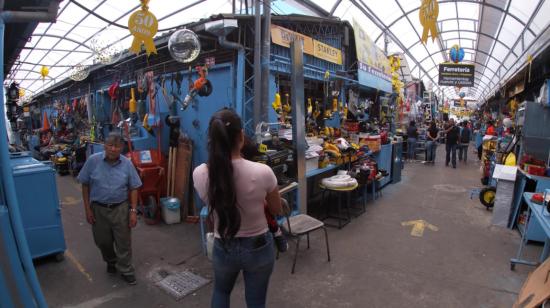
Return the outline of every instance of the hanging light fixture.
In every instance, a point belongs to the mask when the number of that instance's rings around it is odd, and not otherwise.
[[[74,65],[71,69],[69,73],[69,78],[74,81],[81,81],[87,78],[89,74],[89,66],[85,65],[83,65],[79,63],[79,64]]]
[[[168,46],[169,52],[173,59],[179,62],[186,63],[191,62],[197,58],[201,51],[201,47],[199,39],[197,35],[192,31],[188,29],[182,29],[174,32],[170,37],[168,42]]]
[[[113,33],[102,32],[94,36],[90,41],[90,47],[94,54],[94,61],[103,64],[107,65],[115,63],[119,61],[122,56],[124,49],[125,49],[121,43],[121,41],[117,36],[113,37]]]

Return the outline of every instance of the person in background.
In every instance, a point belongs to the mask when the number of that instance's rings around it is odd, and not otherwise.
[[[446,137],[446,156],[445,165],[448,166],[451,161],[453,168],[456,168],[456,153],[459,136],[459,128],[455,124],[454,119],[450,119],[445,129]]]
[[[499,118],[499,120],[497,120],[496,128],[496,136],[499,137],[503,137],[504,133],[504,127],[502,122]]]
[[[497,133],[496,129],[494,125],[494,121],[490,120],[488,120],[486,124],[486,130],[485,134],[487,135],[496,136],[497,134]]]
[[[67,127],[67,126],[66,122],[62,122],[60,127],[56,134],[56,140],[61,143],[65,143],[69,144],[74,142],[74,137],[70,130]]]
[[[458,147],[458,155],[459,161],[462,161],[467,162],[467,157],[468,149],[471,138],[471,131],[466,120],[461,125],[460,135]]]
[[[427,159],[426,159],[428,163],[434,163],[435,161],[437,147],[437,143],[439,135],[439,129],[437,128],[436,124],[433,120],[428,128],[427,135],[427,145],[426,143],[427,151]]]
[[[410,123],[407,129],[407,151],[408,155],[407,156],[409,160],[417,159],[416,158],[416,147],[418,135],[418,132],[415,121],[410,121]]]
[[[482,147],[484,132],[483,128],[480,121],[477,121],[475,125],[474,131],[475,135],[475,146],[477,150],[477,155],[479,160],[481,160],[482,156]]]
[[[195,168],[193,174],[194,186],[199,196],[209,208],[209,218],[213,223],[215,236],[213,251],[214,285],[211,307],[229,307],[231,293],[238,275],[242,270],[245,284],[245,298],[248,307],[265,307],[267,290],[275,259],[273,236],[268,230],[268,225],[264,211],[264,201],[272,215],[281,214],[282,208],[276,177],[271,168],[266,165],[243,159],[241,153],[244,141],[244,134],[240,117],[235,112],[228,109],[222,109],[211,117],[208,130],[208,162]]]
[[[104,260],[107,264],[107,272],[114,275],[118,271],[129,285],[136,285],[136,280],[132,261],[131,238],[131,229],[137,225],[137,215],[138,189],[143,184],[134,166],[130,160],[121,154],[123,147],[122,137],[116,133],[110,133],[105,141],[105,151],[94,154],[87,159],[77,178],[82,185],[82,196],[87,222],[91,225],[95,243],[100,250]]]

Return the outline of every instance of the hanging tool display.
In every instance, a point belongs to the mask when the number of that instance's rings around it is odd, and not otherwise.
[[[199,74],[199,78],[192,83],[192,87],[191,85],[189,91],[184,100],[182,105],[183,105],[182,109],[185,110],[197,94],[202,97],[209,96],[212,92],[213,88],[211,82],[206,78],[208,73],[208,68],[205,64],[204,66],[198,66],[195,68]]]
[[[282,122],[285,123],[286,121],[286,116],[291,113],[291,105],[289,99],[289,94],[287,93],[285,93],[285,103],[283,103],[282,108]]]
[[[130,90],[130,92],[129,107],[128,105],[131,120],[132,122],[132,124],[135,124],[137,122],[138,118],[136,113],[137,111],[137,102],[135,99],[135,94],[133,86]]]
[[[147,122],[147,126],[154,127],[158,126],[158,120],[156,114],[156,92],[154,78],[154,71],[149,71],[145,73],[145,77],[147,88],[149,99],[149,106],[146,122],[144,119],[144,123]]]
[[[175,178],[176,170],[177,150],[179,145],[180,129],[180,118],[177,116],[167,116],[165,119],[166,126],[167,124],[169,128],[169,155],[168,162],[167,185],[167,196],[175,196]]]
[[[120,97],[120,90],[119,83],[120,82],[116,81],[109,87],[108,92],[109,95],[111,99],[111,124],[116,125],[122,120],[122,117],[119,104],[118,105],[118,100]]]
[[[324,75],[323,88],[323,115],[324,119],[328,119],[332,118],[332,112],[330,106],[329,108],[330,92],[330,79],[329,81],[330,76],[330,72],[327,70]]]

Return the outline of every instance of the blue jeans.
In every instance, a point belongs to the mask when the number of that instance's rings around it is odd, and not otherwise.
[[[213,251],[214,280],[214,291],[212,299],[211,307],[215,308],[222,307],[230,307],[230,296],[238,275],[242,270],[245,284],[245,297],[248,308],[257,307],[265,307],[266,297],[269,281],[274,266],[275,256],[273,241],[273,236],[271,231],[259,236],[243,238],[235,238],[231,240],[225,240],[225,244],[221,239],[215,239]]]
[[[446,144],[446,165],[448,165],[451,160],[451,155],[452,157],[452,166],[456,168],[456,156],[457,144]]]
[[[465,162],[467,161],[467,157],[469,144],[465,143],[466,144],[461,144],[457,147],[459,147],[458,156],[459,160],[464,160]]]
[[[427,155],[426,160],[434,163],[436,155],[437,143],[434,141],[429,140],[426,144],[426,152],[427,150],[426,157]]]
[[[407,151],[408,155],[407,158],[410,159],[415,159],[416,157],[416,149],[417,139],[415,138],[408,138],[407,141]]]

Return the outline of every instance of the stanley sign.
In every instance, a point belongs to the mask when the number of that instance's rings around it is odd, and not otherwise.
[[[461,64],[447,63],[443,63],[439,65],[439,76],[438,85],[447,86],[455,86],[472,87],[474,83],[475,66],[471,64]]]

